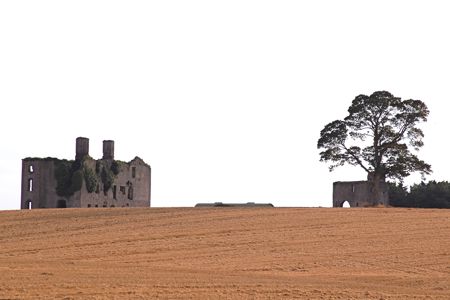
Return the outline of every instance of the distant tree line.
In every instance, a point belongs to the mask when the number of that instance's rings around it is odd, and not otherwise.
[[[428,183],[422,182],[419,184],[415,184],[408,189],[401,183],[389,183],[389,191],[390,205],[396,207],[432,208],[450,208],[450,183],[446,181],[439,182],[433,181],[429,181]]]

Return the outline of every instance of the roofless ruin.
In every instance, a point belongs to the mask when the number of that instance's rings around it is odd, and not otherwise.
[[[44,158],[23,158],[22,166],[21,209],[37,208],[94,207],[149,207],[151,203],[151,167],[140,158],[136,157],[128,163],[114,159],[114,141],[110,140],[103,141],[103,158],[96,160],[89,156],[89,138],[79,137],[76,140],[76,151],[75,160],[58,159],[50,157]]]

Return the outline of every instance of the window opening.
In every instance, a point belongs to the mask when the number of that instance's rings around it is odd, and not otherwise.
[[[126,190],[125,186],[120,186],[120,191],[124,196],[126,194]]]
[[[26,208],[28,209],[32,209],[32,201],[30,200],[29,199],[26,203]]]
[[[134,167],[132,167],[132,178],[135,178],[136,174],[136,168]]]
[[[28,191],[31,192],[33,191],[33,179],[30,178],[28,181]]]
[[[33,165],[30,165],[29,168],[29,173],[33,173],[34,172]]]
[[[115,184],[113,187],[113,199],[116,199],[116,195],[117,187]]]
[[[133,188],[131,185],[128,190],[128,198],[129,200],[133,200]]]

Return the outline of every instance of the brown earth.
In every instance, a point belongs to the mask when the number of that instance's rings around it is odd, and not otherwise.
[[[381,208],[365,209],[236,208],[196,209],[192,208],[146,209],[56,209],[0,212],[0,299],[148,299],[152,298],[263,299],[290,299],[294,298],[315,299],[450,299],[450,210],[428,210]]]

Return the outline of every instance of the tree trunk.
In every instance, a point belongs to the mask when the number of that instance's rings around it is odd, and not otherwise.
[[[369,175],[372,187],[371,191],[372,195],[372,202],[373,206],[380,205],[378,204],[383,204],[382,198],[381,183],[382,179],[383,181],[383,177],[380,173],[375,173],[371,176]]]

